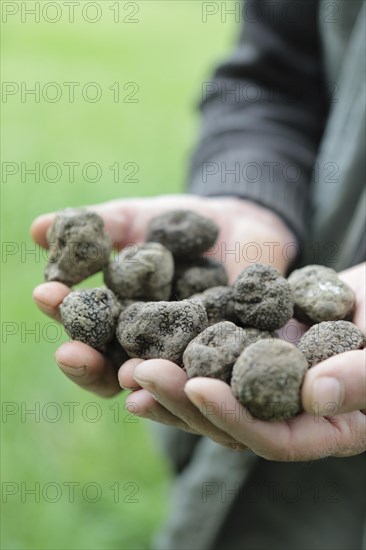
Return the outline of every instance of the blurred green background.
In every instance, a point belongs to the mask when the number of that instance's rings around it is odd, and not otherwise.
[[[2,285],[1,292],[2,338],[1,354],[2,438],[2,549],[127,549],[148,548],[150,536],[162,520],[167,509],[170,473],[167,463],[155,445],[145,421],[131,418],[123,408],[123,396],[107,401],[80,390],[58,372],[53,357],[54,349],[66,339],[60,328],[37,311],[31,300],[32,288],[42,280],[44,256],[29,239],[29,223],[39,214],[68,206],[103,201],[119,197],[154,195],[183,191],[188,155],[195,143],[199,120],[195,107],[200,96],[202,83],[230,47],[236,32],[234,17],[222,18],[220,12],[202,21],[203,1],[175,1],[104,2],[82,2],[75,4],[74,21],[64,2],[40,2],[39,20],[27,10],[34,10],[36,2],[2,2],[2,73],[3,87],[2,110]],[[66,163],[77,163],[73,182]],[[99,276],[88,281],[88,285],[100,284]],[[40,171],[39,178],[27,171],[32,168]],[[101,93],[100,100],[92,102],[96,92]],[[36,89],[36,96],[25,92],[31,89]],[[68,95],[74,85],[74,100]]]

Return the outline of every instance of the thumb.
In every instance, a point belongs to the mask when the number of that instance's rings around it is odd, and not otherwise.
[[[312,412],[317,411],[322,416],[329,416],[340,413],[344,413],[359,410],[366,409],[366,350],[356,350],[334,356],[311,368],[306,375],[302,389],[302,400],[305,411]]]

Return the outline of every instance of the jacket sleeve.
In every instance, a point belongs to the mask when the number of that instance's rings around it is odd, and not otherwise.
[[[252,200],[279,214],[294,232],[301,243],[305,237],[309,210],[309,183],[328,108],[328,101],[324,83],[321,50],[317,24],[318,2],[312,0],[294,1],[273,1],[249,0],[242,5],[243,27],[238,45],[229,59],[217,68],[211,81],[202,85],[202,128],[199,142],[192,156],[189,183],[190,192],[206,196],[231,195]]]

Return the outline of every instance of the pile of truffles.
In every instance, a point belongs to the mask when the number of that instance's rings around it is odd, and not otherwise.
[[[217,240],[219,229],[213,221],[192,211],[174,210],[155,217],[148,224],[145,242],[124,249],[117,254],[111,254],[111,242],[104,230],[103,220],[95,213],[82,209],[67,209],[58,213],[46,236],[51,251],[45,271],[45,281],[59,281],[71,286],[102,270],[106,287],[69,292],[60,307],[61,320],[70,339],[83,342],[106,354],[116,369],[129,358],[136,357],[145,359],[160,358],[171,360],[184,368],[188,377],[203,376],[217,378],[231,385],[234,396],[257,418],[264,420],[282,420],[291,418],[302,411],[301,388],[307,369],[335,354],[366,347],[365,337],[351,320],[355,305],[354,292],[339,279],[335,271],[321,266],[311,265],[295,271],[286,280],[274,267],[255,263],[242,271],[233,285],[229,286],[225,266],[207,254]],[[293,317],[312,326],[296,346],[280,339],[276,333]]]

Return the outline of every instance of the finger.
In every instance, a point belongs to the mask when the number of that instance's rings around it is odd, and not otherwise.
[[[187,424],[190,428],[199,433],[209,437],[219,444],[232,448],[236,448],[240,447],[236,441],[224,432],[212,425],[197,409],[189,400],[185,394],[184,389],[187,377],[184,371],[178,366],[169,360],[147,360],[136,366],[135,373],[135,379],[141,386],[149,391],[163,407]]]
[[[31,224],[30,233],[33,240],[40,245],[45,248],[47,247],[46,233],[49,227],[52,225],[55,215],[54,213],[48,213],[37,217]]]
[[[132,393],[127,397],[125,406],[128,411],[134,415],[152,420],[164,424],[172,426],[191,433],[196,433],[186,423],[166,409],[155,399],[151,393],[144,389],[140,389]]]
[[[305,409],[310,412],[316,410],[322,416],[328,416],[330,407],[334,406],[338,413],[342,413],[366,409],[366,350],[356,350],[337,355],[326,360],[309,370],[306,375],[302,389],[302,400]]]
[[[332,455],[343,456],[349,456],[365,451],[365,441],[366,416],[360,412],[324,418],[320,418],[304,413],[288,421],[266,422],[253,418],[247,410],[235,399],[229,386],[221,381],[207,378],[193,378],[187,382],[185,390],[189,398],[208,419],[220,429],[226,432],[239,442],[253,450],[258,455],[267,459],[281,461],[303,461],[316,459]]]
[[[113,396],[121,390],[118,381],[116,373],[111,363],[98,351],[80,342],[75,341],[63,344],[56,352],[55,356],[57,364],[65,375],[83,388],[105,397]]]
[[[198,377],[189,380],[185,386],[185,392],[190,401],[199,409],[202,414],[221,430],[225,432],[234,439],[253,450],[262,456],[265,456],[266,449],[270,447],[273,435],[268,427],[274,425],[253,418],[251,414],[236,400],[232,393],[230,386],[220,380]],[[262,448],[262,439],[264,439],[269,443]],[[282,437],[286,437],[286,424],[283,430]]]
[[[125,362],[120,368],[118,372],[118,379],[119,383],[122,388],[134,391],[142,388],[136,381],[134,377],[135,370],[138,364],[144,361],[144,359],[134,358]]]
[[[360,329],[364,334],[366,331],[365,303],[366,299],[365,291],[366,269],[366,262],[364,262],[339,273],[339,277],[348,285],[353,289],[356,295],[356,309],[352,320]]]
[[[338,275],[343,281],[356,291],[359,289],[364,289],[364,283],[366,276],[366,262],[363,262],[345,270],[340,272]]]
[[[105,230],[112,240],[113,245],[117,248],[121,248],[126,242],[129,231],[128,230],[129,221],[131,213],[127,203],[125,209],[120,205],[120,201],[115,201],[116,205],[114,202],[88,207],[89,210],[99,213],[104,222]],[[32,223],[30,232],[33,240],[46,249],[48,245],[46,237],[47,231],[54,221],[55,213],[50,213],[37,217]]]
[[[63,300],[70,292],[70,288],[62,283],[56,282],[50,282],[48,283],[44,283],[36,287],[33,292],[33,298],[38,308],[44,313],[55,320],[60,321],[59,307]]]

